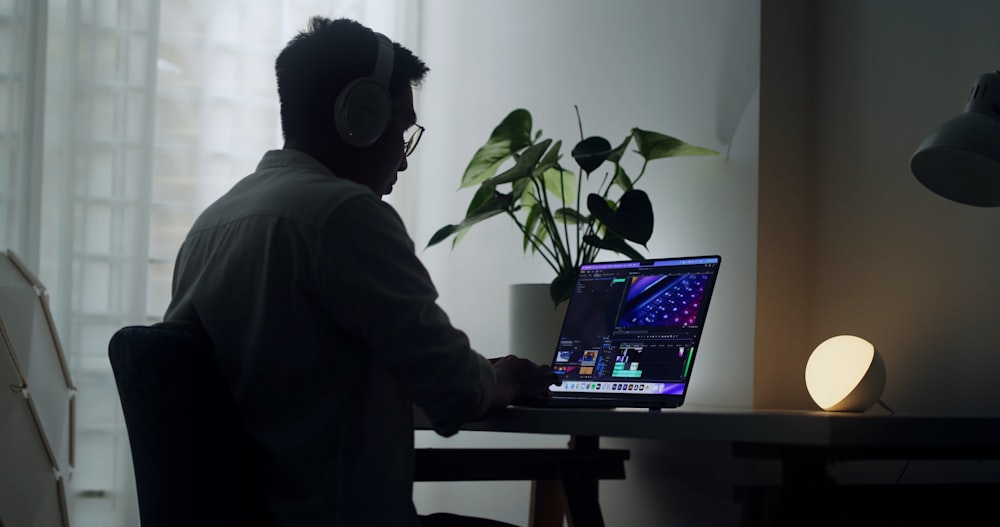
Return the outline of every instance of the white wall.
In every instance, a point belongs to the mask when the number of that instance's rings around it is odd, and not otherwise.
[[[774,345],[757,347],[757,363],[783,364],[785,369],[757,373],[758,398],[768,406],[812,408],[800,376],[809,352],[825,338],[850,332],[873,341],[884,358],[888,374],[883,401],[898,413],[965,414],[998,415],[1000,402],[994,374],[998,367],[1000,280],[996,275],[1000,254],[995,233],[1000,221],[1000,212],[953,203],[924,188],[910,173],[909,160],[918,144],[937,125],[963,110],[970,88],[978,76],[1000,66],[1000,40],[995,29],[1000,19],[1000,3],[993,0],[873,0],[841,2],[814,2],[814,12],[804,13],[784,27],[813,26],[812,33],[794,36],[784,44],[812,49],[809,60],[787,61],[785,68],[770,68],[776,55],[764,54],[761,149],[761,300],[759,334]],[[805,122],[772,99],[770,88],[811,91],[811,99],[797,109],[811,115]],[[776,263],[785,255],[806,268],[808,293],[781,282]],[[763,204],[787,202],[785,221],[808,225],[808,237],[778,232],[778,222],[765,226],[765,215],[774,213]],[[788,15],[796,0],[766,1],[764,13]],[[782,124],[804,132],[809,141],[782,135]],[[804,163],[798,159],[802,150],[811,151]],[[798,339],[782,339],[789,332]]]
[[[898,0],[847,5],[825,4],[822,46],[825,55],[819,81],[822,103],[818,153],[818,209],[816,266],[817,280],[816,336],[850,330],[866,336],[880,348],[889,373],[884,400],[898,412],[1000,414],[1000,396],[994,374],[1000,364],[1000,326],[995,322],[1000,304],[1000,281],[996,276],[1000,255],[995,235],[1000,218],[996,209],[979,209],[950,202],[923,188],[909,172],[909,158],[924,136],[946,119],[962,111],[975,78],[1000,66],[1000,40],[997,36],[1000,3],[988,0],[966,0],[955,2]]]
[[[883,401],[899,414],[999,415],[1000,397],[996,381],[1000,280],[996,273],[1000,255],[993,233],[1000,224],[1000,212],[953,203],[924,188],[911,174],[908,163],[919,142],[936,126],[962,111],[977,76],[997,69],[1000,52],[995,25],[1000,21],[1000,4],[994,0],[863,0],[841,1],[762,0],[762,15],[759,250],[755,407],[816,409],[804,387],[803,373],[810,351],[827,337],[847,332],[870,339],[882,353],[888,373]],[[835,464],[831,473],[842,481],[857,483],[996,482],[1000,471],[996,461],[901,461]],[[877,406],[868,412],[886,413]]]
[[[425,1],[420,52],[432,69],[425,86],[418,92],[420,120],[428,128],[410,171],[403,174],[399,187],[416,196],[404,208],[413,238],[421,246],[438,227],[460,220],[473,190],[454,192],[467,160],[508,110],[522,106],[533,111],[536,126],[570,141],[577,136],[573,104],[579,104],[586,133],[607,135],[613,143],[624,138],[631,125],[658,130],[728,153],[728,157],[680,158],[654,163],[640,185],[650,192],[656,211],[656,226],[648,253],[657,255],[722,254],[723,265],[690,402],[749,405],[753,283],[755,275],[756,161],[756,99],[758,11],[753,2],[725,0],[665,2],[549,1],[545,2]],[[542,261],[521,254],[519,233],[503,217],[474,229],[453,252],[445,244],[421,252],[457,325],[465,329],[485,354],[506,353],[506,304],[507,286],[518,281],[549,281],[551,273]],[[725,378],[731,390],[715,386]]]
[[[920,139],[941,121],[963,110],[968,88],[979,74],[997,68],[1000,46],[995,30],[1000,4],[992,0],[815,0],[620,2],[577,1],[507,2],[424,0],[421,44],[415,47],[433,68],[426,87],[418,96],[422,121],[429,125],[401,206],[418,244],[440,226],[458,220],[469,195],[452,192],[467,158],[501,116],[514,106],[529,106],[544,130],[570,135],[574,124],[572,104],[579,104],[589,131],[613,136],[632,125],[646,126],[730,152],[726,161],[680,160],[670,166],[670,181],[653,190],[658,212],[653,253],[720,252],[725,260],[691,399],[705,404],[739,402],[752,374],[758,407],[812,408],[801,378],[810,349],[828,336],[849,331],[874,341],[889,368],[884,401],[900,413],[997,414],[1000,404],[992,373],[997,370],[998,245],[993,240],[1000,212],[951,203],[922,188],[909,172],[908,161]],[[724,482],[747,476],[751,468],[709,461],[726,454],[721,447],[612,440],[603,443],[633,448],[628,481],[602,484],[602,502],[609,525],[661,525],[660,511],[684,525],[692,510],[710,511],[716,524],[734,524]],[[517,240],[513,228],[499,222],[469,236],[453,254],[439,246],[422,254],[442,290],[442,302],[485,354],[503,353],[506,342],[506,285],[513,282],[549,279],[546,267],[509,249]],[[477,513],[521,523],[527,487],[475,485],[420,484],[417,505]],[[676,206],[698,219],[675,229],[666,212]],[[760,127],[760,228],[757,232],[757,123]],[[755,91],[758,66],[762,87],[759,119]],[[754,252],[760,235],[759,277]],[[758,60],[755,52],[762,41],[767,52]],[[656,474],[669,470],[678,476],[672,480]],[[731,392],[717,386],[735,382]],[[479,441],[462,435],[452,441]],[[919,473],[917,462],[906,473]]]
[[[654,163],[639,186],[651,194],[657,220],[649,251],[651,255],[721,254],[724,260],[687,404],[750,407],[752,395],[756,255],[759,1],[753,0],[672,0],[668,1],[530,0],[422,0],[421,41],[410,46],[432,69],[423,88],[416,93],[419,120],[427,129],[409,171],[403,174],[393,198],[419,247],[440,227],[460,220],[473,191],[455,192],[469,157],[508,111],[522,106],[534,113],[535,127],[565,139],[566,152],[578,136],[573,105],[579,105],[586,135],[602,135],[617,144],[633,126],[660,131],[725,153],[717,158],[682,158]],[[519,232],[500,217],[473,230],[453,252],[444,244],[420,253],[441,291],[441,303],[480,351],[489,356],[508,353],[507,287],[514,282],[547,282],[553,277],[543,262],[521,254]],[[661,495],[670,485],[641,465],[667,448],[655,442],[630,442],[634,448],[628,480],[602,486],[602,503],[608,525],[661,525],[663,520],[654,512],[677,504]],[[418,484],[415,499],[421,511],[450,510],[525,524],[528,483]],[[447,441],[447,446],[508,444],[562,446],[566,437],[534,438],[511,435],[482,436],[465,432]],[[434,445],[446,440],[419,433],[418,444]],[[701,484],[689,481],[688,492]]]

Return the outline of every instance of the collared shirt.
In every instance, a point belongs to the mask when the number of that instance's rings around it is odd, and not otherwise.
[[[233,391],[252,441],[261,448],[257,463],[270,507],[282,525],[418,525],[412,502],[413,459],[413,404],[422,408],[441,435],[454,434],[461,423],[484,414],[492,400],[496,381],[489,361],[471,349],[466,335],[453,327],[436,302],[437,293],[397,213],[368,188],[336,176],[312,157],[291,149],[267,152],[254,173],[244,178],[200,215],[180,248],[174,273],[173,296],[165,320],[199,320],[211,338],[216,358]]]

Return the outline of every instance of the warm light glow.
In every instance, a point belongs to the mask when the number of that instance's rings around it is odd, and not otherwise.
[[[808,392],[817,405],[825,410],[838,411],[864,411],[877,401],[884,387],[885,377],[885,368],[873,345],[864,339],[849,335],[841,335],[827,339],[814,350],[807,363],[805,371],[805,380]]]

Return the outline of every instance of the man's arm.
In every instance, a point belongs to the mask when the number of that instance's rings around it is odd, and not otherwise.
[[[453,434],[461,423],[481,416],[500,402],[516,395],[509,373],[503,370],[498,378],[504,383],[503,394],[496,395],[498,377],[489,361],[472,349],[466,335],[452,326],[448,317],[436,302],[438,295],[429,275],[415,254],[413,243],[395,212],[375,197],[364,195],[347,200],[333,210],[324,227],[317,271],[322,290],[321,300],[332,315],[333,319],[375,355],[376,363],[387,369],[405,395],[423,409],[440,434]]]
[[[503,408],[510,404],[529,399],[551,395],[548,388],[554,384],[561,384],[561,378],[551,371],[550,367],[546,365],[539,366],[526,359],[510,355],[490,360],[493,366],[496,376],[496,388],[491,406],[491,410]]]

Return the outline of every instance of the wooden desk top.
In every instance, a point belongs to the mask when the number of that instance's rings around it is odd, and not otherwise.
[[[997,450],[1000,456],[1000,416],[940,416],[776,410],[763,410],[686,407],[658,412],[629,409],[549,409],[510,407],[484,420],[464,424],[461,430],[608,437],[716,441],[789,447],[854,448],[908,448],[925,449],[968,448]],[[426,418],[417,410],[417,429],[428,429]]]

